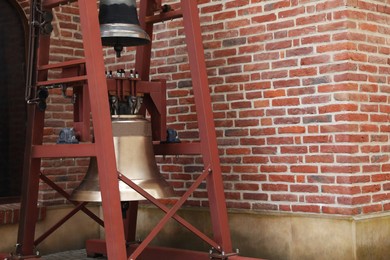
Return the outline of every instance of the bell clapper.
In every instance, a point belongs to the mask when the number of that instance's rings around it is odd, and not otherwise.
[[[123,50],[123,45],[117,44],[114,46],[114,49],[116,53],[116,57],[119,58],[121,57],[121,53]]]

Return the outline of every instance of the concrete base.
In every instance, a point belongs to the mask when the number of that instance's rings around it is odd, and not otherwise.
[[[244,212],[231,212],[229,216],[230,228],[234,247],[240,249],[240,255],[251,257],[270,259],[312,260],[331,259],[355,260],[390,259],[390,214],[373,215],[362,217],[350,217],[285,214],[279,214]],[[153,245],[163,246],[204,251],[210,248],[172,220],[155,239]],[[140,239],[147,235],[150,227],[162,217],[161,211],[153,208],[141,208],[139,215],[139,231]],[[183,217],[203,231],[210,233],[211,226],[208,213],[202,210],[188,209],[183,209],[180,213]]]
[[[390,213],[358,217],[331,216],[317,215],[279,214],[245,212],[229,212],[229,222],[234,248],[239,248],[241,256],[268,259],[311,260],[332,259],[355,260],[390,259]],[[38,246],[38,250],[43,254],[84,248],[86,240],[101,237],[98,225],[84,214],[80,212]],[[153,241],[151,245],[174,248],[194,250],[202,252],[208,252],[210,247],[171,219],[167,225]],[[143,207],[139,209],[138,238],[142,240],[163,216],[161,211],[155,208]],[[203,232],[211,236],[211,225],[208,211],[201,209],[181,209],[179,214]],[[18,225],[0,225],[1,240],[0,245],[0,252],[5,253],[14,251]],[[72,209],[68,207],[48,207],[46,219],[37,225],[37,234],[40,234],[49,228]],[[95,213],[99,212],[99,207],[92,207],[91,210]]]
[[[40,254],[49,254],[55,252],[59,252],[68,250],[85,248],[85,242],[87,239],[99,237],[99,225],[83,213],[79,212],[44,241],[37,248]],[[66,206],[62,207],[47,207],[46,218],[38,223],[36,227],[36,237],[37,237],[53,226],[56,222],[66,215],[73,208]],[[14,252],[15,246],[17,239],[18,227],[17,223],[12,225],[0,225],[0,232],[1,236],[0,243],[0,252],[3,253]],[[99,206],[87,207],[96,214],[99,214]]]

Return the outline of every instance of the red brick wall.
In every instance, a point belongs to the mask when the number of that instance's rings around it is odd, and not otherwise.
[[[202,27],[216,125],[228,206],[239,209],[353,215],[389,210],[390,169],[389,156],[389,84],[388,80],[389,26],[390,12],[385,0],[319,0],[261,1],[249,0],[219,1],[201,0],[200,4]],[[188,67],[181,22],[177,20],[156,25],[152,69],[153,78],[164,78],[168,80],[168,125],[178,130],[181,140],[195,140],[198,136]],[[80,54],[80,35],[77,31],[77,8],[63,7],[57,10],[54,37],[52,59],[57,60]],[[178,192],[184,192],[193,178],[202,168],[199,157],[159,158],[162,170],[170,179]],[[82,175],[73,170],[83,166],[76,160],[57,169],[46,169],[49,173],[70,189]],[[108,49],[106,59],[108,69],[132,68],[134,53],[130,51],[119,60]],[[48,114],[48,134],[55,134],[57,128],[67,124],[62,118],[56,119],[54,112]],[[208,205],[204,188],[194,194],[189,204],[199,206]],[[69,105],[53,104],[52,108],[67,118]],[[51,197],[42,197],[47,202]]]

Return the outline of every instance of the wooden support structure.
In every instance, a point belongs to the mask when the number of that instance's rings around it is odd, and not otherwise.
[[[166,111],[165,82],[149,82],[149,73],[151,58],[151,44],[137,48],[136,59],[136,69],[139,73],[138,90],[145,94],[147,108],[152,117],[153,134],[155,141],[155,153],[164,155],[197,154],[203,156],[204,170],[184,195],[172,208],[168,208],[117,171],[112,135],[111,122],[108,99],[108,92],[117,88],[117,80],[106,79],[96,2],[91,0],[78,0],[85,58],[81,60],[69,61],[57,64],[49,64],[50,36],[40,36],[38,49],[36,90],[55,84],[71,84],[76,94],[83,97],[75,105],[75,128],[83,141],[89,141],[89,112],[91,112],[94,132],[94,143],[89,143],[54,145],[43,145],[44,112],[34,105],[29,105],[28,118],[28,135],[25,162],[23,190],[19,230],[16,252],[9,259],[36,259],[34,252],[36,246],[79,210],[84,212],[105,228],[106,241],[92,240],[87,243],[87,253],[104,253],[112,260],[133,259],[156,259],[156,255],[166,254],[171,259],[251,259],[238,256],[233,250],[231,241],[214,123],[198,11],[197,0],[180,0],[180,9],[155,14],[161,7],[161,0],[141,0],[139,15],[141,25],[149,35],[153,36],[153,24],[166,20],[182,18],[184,22],[184,30],[187,47],[200,135],[200,142],[196,143],[165,144],[160,142],[164,136]],[[43,180],[69,200],[68,195],[41,173],[41,158],[88,157],[97,157],[104,223],[85,208],[86,203],[72,202],[76,207],[49,231],[37,239],[35,237],[35,227],[38,213],[37,206],[38,201],[39,181]],[[126,246],[126,242],[135,238],[136,215],[138,206],[138,202],[131,202],[130,207],[131,213],[126,225],[127,231],[123,229],[118,179],[123,181],[167,214],[139,246]],[[171,217],[215,249],[212,254],[171,249],[152,248],[148,245]],[[206,180],[213,234],[211,239],[176,214],[186,200],[202,181]],[[42,0],[42,7],[49,11],[56,6],[77,1],[71,0]],[[64,77],[48,81],[48,70],[61,68]],[[128,88],[129,83],[128,79],[119,79],[120,88]]]

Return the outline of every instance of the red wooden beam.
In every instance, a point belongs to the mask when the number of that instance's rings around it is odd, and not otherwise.
[[[43,8],[45,9],[54,8],[60,5],[63,5],[71,3],[76,2],[76,0],[43,0],[42,3]]]
[[[210,165],[213,173],[208,176],[207,181],[207,187],[213,231],[215,240],[219,242],[222,247],[221,250],[228,252],[232,252],[232,247],[228,222],[223,183],[219,158],[218,148],[212,109],[211,104],[211,100],[205,61],[202,36],[197,0],[181,0],[181,8],[183,12],[183,20],[185,33],[192,81],[200,136],[203,159],[204,166]]]
[[[90,144],[72,144],[50,145],[33,145],[31,154],[32,158],[55,158],[76,157],[87,157],[96,156],[96,153],[94,144]]]
[[[188,250],[172,248],[152,246],[148,246],[136,260],[154,260],[158,259],[181,260],[211,260],[209,252],[204,252]],[[98,254],[106,255],[106,245],[104,240],[87,240],[87,256],[94,256],[96,252]],[[237,255],[238,256],[231,256],[227,258],[220,260],[262,260],[258,258],[253,258],[241,256]],[[128,255],[130,255],[136,250],[138,246],[137,244],[133,244],[128,247],[127,250]],[[215,257],[214,260],[218,260]]]
[[[95,136],[96,154],[98,165],[99,183],[101,190],[103,213],[105,224],[105,233],[107,241],[108,258],[120,260],[126,259],[125,238],[122,220],[120,196],[118,182],[116,175],[116,162],[111,124],[111,117],[109,109],[109,104],[107,92],[107,86],[105,74],[105,67],[103,59],[103,48],[100,39],[100,29],[98,19],[97,1],[85,0],[78,0],[80,15],[81,32],[82,30],[88,85],[94,89],[89,92],[89,100],[90,102]]]

